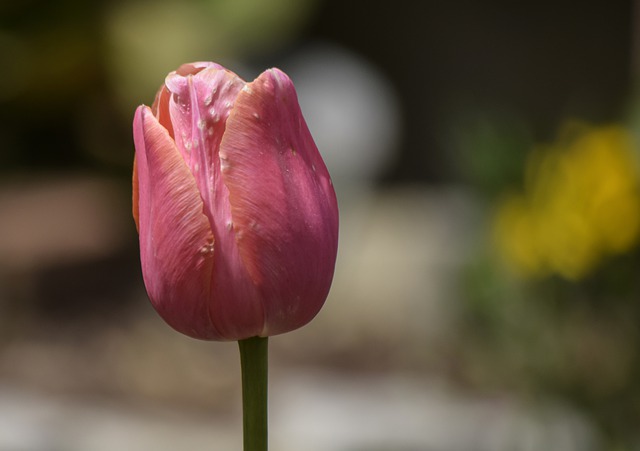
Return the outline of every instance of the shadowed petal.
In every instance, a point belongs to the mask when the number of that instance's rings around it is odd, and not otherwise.
[[[220,147],[223,180],[228,189],[235,235],[241,258],[253,281],[262,293],[265,313],[263,336],[281,333],[300,327],[312,319],[324,303],[332,280],[337,249],[338,213],[336,198],[328,173],[302,116],[293,84],[285,74],[272,68],[241,90],[226,124],[226,129]]]
[[[219,334],[212,325],[207,304],[210,294],[214,239],[208,219],[203,213],[203,204],[194,179],[166,129],[160,125],[148,107],[140,106],[136,112],[133,125],[136,154],[134,176],[134,209],[140,236],[140,250],[143,275],[148,294],[155,308],[172,327],[184,334],[198,338],[220,339]]]

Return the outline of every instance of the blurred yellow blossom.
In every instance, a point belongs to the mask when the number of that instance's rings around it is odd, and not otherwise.
[[[640,229],[640,205],[639,176],[631,133],[619,125],[591,128],[577,124],[569,124],[564,128],[558,141],[551,146],[535,149],[527,163],[523,193],[507,195],[498,206],[494,223],[494,238],[499,250],[509,264],[523,276],[542,276],[554,273],[569,279],[583,278],[604,256],[624,253],[632,248],[638,240]]]

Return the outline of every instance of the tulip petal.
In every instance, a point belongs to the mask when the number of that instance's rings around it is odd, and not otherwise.
[[[214,228],[222,228],[230,218],[227,202],[226,189],[220,179],[218,153],[227,118],[239,91],[246,83],[232,72],[212,63],[208,66],[203,63],[195,63],[188,65],[184,65],[178,70],[167,77],[164,91],[171,94],[162,96],[162,100],[167,99],[167,108],[170,115],[177,146],[195,178],[205,204],[206,212]],[[159,111],[162,111],[165,102],[161,101]]]
[[[172,122],[171,121],[169,109],[169,105],[171,93],[164,84],[157,93],[151,108],[153,114],[161,125],[166,128],[170,136],[175,140],[175,135]]]
[[[139,183],[138,179],[136,158],[134,157],[133,165],[132,186],[132,212],[137,231],[139,232]]]
[[[264,319],[258,293],[240,257],[235,241],[227,188],[223,183],[220,171],[219,148],[225,129],[226,122],[238,94],[246,83],[232,72],[215,65],[208,66],[184,65],[177,71],[169,75],[166,80],[166,88],[170,94],[168,107],[177,146],[195,179],[216,241],[216,250],[209,303],[212,318],[218,331],[225,337],[248,338],[261,332]],[[161,97],[159,112],[166,97]]]
[[[166,129],[158,122],[148,107],[140,106],[136,111],[133,128],[136,151],[134,178],[134,212],[140,235],[140,251],[143,275],[148,294],[156,310],[175,329],[189,336],[206,339],[221,339],[211,320],[207,304],[210,294],[210,284],[213,265],[213,252],[214,239],[208,218],[203,212],[204,206],[193,177]]]
[[[303,326],[315,316],[326,299],[333,275],[337,249],[338,219],[337,203],[330,177],[303,118],[292,82],[285,74],[275,68],[262,74],[239,93],[227,123],[220,149],[223,179],[228,189],[235,236],[242,261],[254,283],[261,291],[265,318],[261,336],[278,334]]]

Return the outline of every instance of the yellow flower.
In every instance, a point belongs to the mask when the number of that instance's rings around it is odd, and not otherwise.
[[[535,149],[527,163],[523,193],[508,195],[498,206],[494,223],[494,236],[497,247],[508,263],[518,272],[525,276],[539,276],[554,273],[573,280],[585,277],[605,256],[624,253],[633,248],[638,241],[640,229],[640,206],[639,175],[630,132],[619,126],[592,128],[572,124],[566,127],[557,143],[549,147]]]

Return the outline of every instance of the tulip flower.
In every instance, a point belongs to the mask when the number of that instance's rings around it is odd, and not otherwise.
[[[195,338],[210,340],[238,340],[242,368],[244,451],[267,451],[267,337],[296,329],[308,323],[324,304],[332,281],[337,250],[338,230],[337,201],[330,177],[303,118],[292,81],[278,69],[267,70],[249,84],[232,72],[215,63],[193,63],[184,65],[168,75],[151,108],[143,105],[136,110],[133,126],[136,151],[133,176],[133,213],[140,239],[140,254],[144,281],[151,303],[167,323],[180,332]]]
[[[265,337],[291,331],[308,323],[321,308],[328,294],[333,275],[337,250],[338,228],[337,202],[330,177],[301,113],[293,83],[279,69],[269,69],[249,84],[232,72],[215,63],[193,63],[184,65],[168,75],[151,108],[141,105],[136,111],[134,121],[135,158],[133,180],[133,214],[139,234],[142,271],[148,295],[154,307],[167,323],[178,331],[195,338],[210,340],[240,340],[256,336]]]

